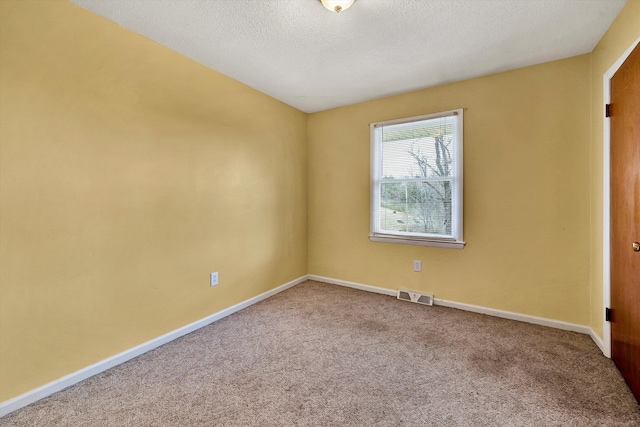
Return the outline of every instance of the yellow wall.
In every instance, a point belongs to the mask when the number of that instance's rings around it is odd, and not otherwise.
[[[70,3],[57,1],[1,1],[0,6],[0,234],[0,402],[18,395],[301,276],[307,273],[306,142],[307,115]],[[209,288],[209,272],[220,272],[220,286]]]
[[[591,55],[591,177],[591,201],[590,206],[591,218],[590,231],[591,239],[590,274],[591,310],[590,327],[602,338],[603,314],[603,122],[604,112],[603,89],[603,76],[618,59],[640,36],[640,0],[630,0],[594,49]]]
[[[587,325],[589,315],[589,54],[563,60],[312,114],[308,122],[309,186],[309,273],[392,289],[405,288],[431,293],[438,298]],[[464,107],[464,238],[468,245],[462,250],[369,242],[369,163],[370,156],[369,123],[448,110]],[[412,260],[423,260],[423,272],[413,273]]]

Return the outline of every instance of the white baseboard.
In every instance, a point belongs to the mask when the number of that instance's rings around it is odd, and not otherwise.
[[[506,311],[479,306],[434,298],[434,305],[459,309],[508,319],[570,331],[576,332],[588,335],[592,338],[601,350],[604,348],[602,342],[590,327],[556,320]],[[397,296],[397,290],[383,288],[331,278],[313,275],[308,275],[309,279],[343,286],[357,289],[372,292],[393,296]]]
[[[589,334],[592,339],[596,344],[602,352],[605,357],[611,358],[610,354],[608,354],[605,348],[604,342],[603,339],[598,336],[593,329],[589,328]]]
[[[0,403],[0,418],[8,414],[97,374],[130,360],[140,355],[221,319],[283,291],[308,279],[306,275],[254,297],[192,323],[158,337],[87,367],[11,399]]]
[[[490,308],[468,304],[439,299],[434,298],[434,304],[436,305],[464,310],[512,320],[524,322],[564,330],[590,335],[590,327],[566,322],[545,318]]]
[[[345,281],[321,276],[313,275],[308,275],[308,280],[312,280],[352,288],[370,292],[393,296],[397,296],[397,291],[392,290],[358,283]]]

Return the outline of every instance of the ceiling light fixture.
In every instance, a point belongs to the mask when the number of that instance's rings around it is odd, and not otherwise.
[[[355,0],[320,0],[324,7],[329,10],[338,13],[347,9],[353,4]]]

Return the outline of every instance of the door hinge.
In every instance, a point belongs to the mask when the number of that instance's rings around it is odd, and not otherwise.
[[[605,107],[605,117],[611,117],[611,104],[606,104]]]
[[[609,308],[605,308],[605,319],[607,322],[611,322],[611,314],[612,310]]]

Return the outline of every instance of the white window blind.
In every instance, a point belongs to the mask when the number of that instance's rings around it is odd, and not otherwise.
[[[371,129],[372,139],[371,240],[378,241],[415,244],[461,248],[464,244],[462,237],[462,119],[462,109],[435,114],[372,124]]]

